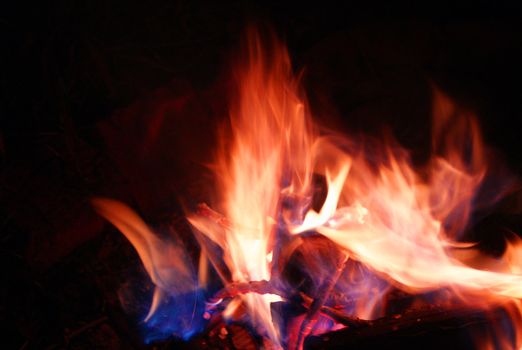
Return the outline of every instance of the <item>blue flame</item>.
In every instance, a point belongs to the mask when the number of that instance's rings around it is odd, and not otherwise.
[[[167,296],[154,314],[144,325],[142,329],[145,343],[149,344],[156,341],[164,340],[173,336],[186,340],[199,333],[205,328],[207,321],[203,316],[205,309],[205,296],[202,289],[198,289],[191,293],[182,294],[173,296]]]

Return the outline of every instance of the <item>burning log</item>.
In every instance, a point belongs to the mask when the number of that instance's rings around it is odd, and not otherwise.
[[[320,309],[320,313],[325,316],[330,318],[339,323],[348,327],[354,328],[358,328],[365,327],[371,324],[372,321],[363,320],[355,317],[350,316],[335,308],[324,305]],[[300,297],[301,297],[303,301],[302,305],[309,310],[314,300],[310,297],[303,293],[300,293]]]
[[[206,312],[209,313],[215,310],[226,299],[233,298],[240,295],[249,293],[266,294],[275,294],[289,300],[293,300],[292,296],[289,296],[287,292],[277,288],[269,281],[263,280],[261,281],[254,281],[239,283],[231,283],[219,291],[211,298],[206,303]],[[309,315],[313,311],[314,315],[319,312],[337,322],[349,327],[356,328],[364,327],[371,323],[371,321],[362,320],[348,315],[337,309],[324,305],[325,301],[331,296],[323,291],[322,296],[314,299],[302,292],[298,294],[299,304],[304,308],[309,310]],[[324,304],[319,307],[320,303]]]
[[[345,268],[349,256],[346,252],[341,259],[336,270],[332,276],[325,281],[317,296],[310,305],[309,311],[300,326],[297,342],[295,348],[298,349],[302,349],[303,343],[305,339],[310,333],[317,320],[317,317],[322,307],[330,295],[331,292]]]
[[[207,312],[211,311],[217,307],[224,299],[233,298],[239,295],[250,293],[263,294],[274,294],[282,296],[284,295],[282,291],[277,289],[270,281],[263,280],[259,281],[240,282],[230,283],[223,288],[215,294],[212,298],[207,301]]]
[[[333,308],[322,306],[320,312],[339,321],[344,320],[347,327],[341,330],[327,333],[317,336],[309,336],[304,339],[303,348],[308,349],[343,349],[351,345],[359,349],[388,348],[397,345],[407,349],[425,348],[430,349],[440,348],[441,345],[463,348],[474,348],[471,338],[467,335],[477,331],[485,331],[490,324],[501,319],[490,319],[484,311],[469,308],[445,309],[435,307],[411,310],[401,314],[391,315],[370,321],[352,318]],[[266,339],[258,339],[248,327],[233,323],[226,326],[221,318],[205,334],[192,340],[184,346],[188,349],[195,348],[210,349],[224,348],[243,350],[245,345],[250,349],[268,348]],[[313,300],[304,294],[303,300],[306,304]],[[255,284],[254,289],[266,283]]]
[[[474,348],[471,336],[472,332],[487,332],[488,326],[501,319],[491,320],[488,314],[480,310],[463,307],[449,310],[437,308],[432,308],[408,311],[400,315],[394,315],[360,323],[355,327],[350,327],[316,336],[309,336],[304,343],[306,349],[342,349],[356,345],[358,349],[389,348],[397,346],[408,349],[427,348],[432,349],[448,346],[452,348]]]

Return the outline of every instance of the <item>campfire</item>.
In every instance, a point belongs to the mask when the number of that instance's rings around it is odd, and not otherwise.
[[[491,206],[511,192],[510,182],[497,179],[493,194],[479,201],[477,194],[492,175],[490,161],[494,155],[483,142],[477,118],[472,113],[461,108],[434,85],[432,89],[432,155],[422,164],[413,165],[408,152],[389,136],[377,139],[362,135],[344,135],[319,125],[312,115],[300,83],[300,74],[294,74],[287,49],[275,36],[249,29],[233,73],[236,84],[230,94],[229,117],[220,130],[213,163],[208,166],[213,175],[213,192],[206,194],[207,202],[186,206],[186,216],[199,247],[196,263],[179,238],[159,236],[127,205],[111,199],[95,198],[92,202],[97,211],[119,229],[134,246],[155,288],[148,313],[143,317],[144,327],[149,330],[147,341],[168,337],[190,339],[205,334],[224,339],[233,331],[249,335],[235,342],[236,349],[254,347],[296,349],[312,347],[314,341],[338,346],[357,331],[378,333],[384,328],[394,330],[461,316],[471,321],[479,314],[491,318],[491,333],[472,335],[477,347],[519,349],[522,345],[522,242],[513,235],[501,257],[494,257],[480,251],[476,242],[462,241],[475,209]]]

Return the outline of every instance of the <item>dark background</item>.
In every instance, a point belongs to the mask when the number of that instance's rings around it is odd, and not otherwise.
[[[138,347],[140,343],[118,302],[117,292],[131,276],[142,276],[137,258],[128,243],[93,213],[87,199],[94,195],[105,195],[122,199],[159,226],[174,219],[183,227],[179,198],[197,201],[208,182],[202,164],[210,158],[215,124],[226,115],[226,65],[247,22],[270,23],[287,43],[297,70],[305,68],[304,82],[313,111],[330,126],[352,132],[363,131],[377,136],[384,126],[391,128],[401,143],[411,149],[414,159],[421,158],[429,148],[431,101],[429,82],[436,84],[464,108],[477,112],[487,141],[498,153],[498,157],[516,177],[522,174],[519,125],[522,108],[522,5],[516,2],[476,1],[466,3],[346,1],[342,6],[325,2],[270,5],[247,1],[137,1],[87,1],[15,2],[1,5],[0,22],[2,46],[0,81],[0,238],[2,282],[0,311],[2,339],[12,348],[49,348]],[[518,190],[476,225],[475,234],[501,250],[497,237],[503,229],[519,231],[522,196]]]

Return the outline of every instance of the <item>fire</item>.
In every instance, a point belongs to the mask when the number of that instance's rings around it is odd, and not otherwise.
[[[339,266],[317,267],[311,256],[304,263],[309,273],[321,283],[323,304],[333,291],[341,290],[356,299],[356,306],[349,310],[352,316],[369,319],[381,316],[381,302],[392,287],[413,295],[444,289],[461,303],[480,308],[506,305],[515,332],[513,349],[522,346],[521,322],[522,278],[522,244],[518,241],[508,242],[503,258],[495,259],[483,255],[471,244],[459,243],[459,239],[470,223],[471,214],[477,205],[485,206],[502,197],[508,189],[502,188],[490,203],[477,203],[477,194],[488,175],[488,152],[483,143],[476,116],[460,109],[438,89],[433,88],[433,154],[422,168],[413,168],[407,151],[392,142],[361,144],[331,132],[321,131],[313,122],[298,79],[293,74],[289,56],[283,44],[273,37],[263,39],[255,30],[249,30],[245,47],[245,60],[234,70],[237,89],[232,95],[229,122],[221,131],[213,169],[216,183],[210,207],[204,205],[186,215],[201,246],[199,279],[191,276],[192,268],[180,245],[160,240],[132,210],[118,202],[102,199],[93,200],[97,210],[120,229],[136,248],[156,288],[147,321],[156,312],[162,298],[209,289],[207,259],[226,285],[243,286],[253,281],[269,281],[275,288],[264,292],[237,293],[222,314],[231,318],[244,305],[252,325],[276,344],[288,344],[292,341],[282,340],[281,329],[272,320],[271,303],[283,300],[285,296],[277,291],[297,288],[284,278],[284,266],[299,246],[305,247],[305,235],[311,231],[332,241]],[[319,210],[312,209],[315,187],[314,178],[324,178],[328,191]],[[317,320],[312,314],[293,336],[293,343],[298,348]],[[345,276],[359,276],[357,284]],[[332,269],[336,271],[334,280],[327,276]]]

